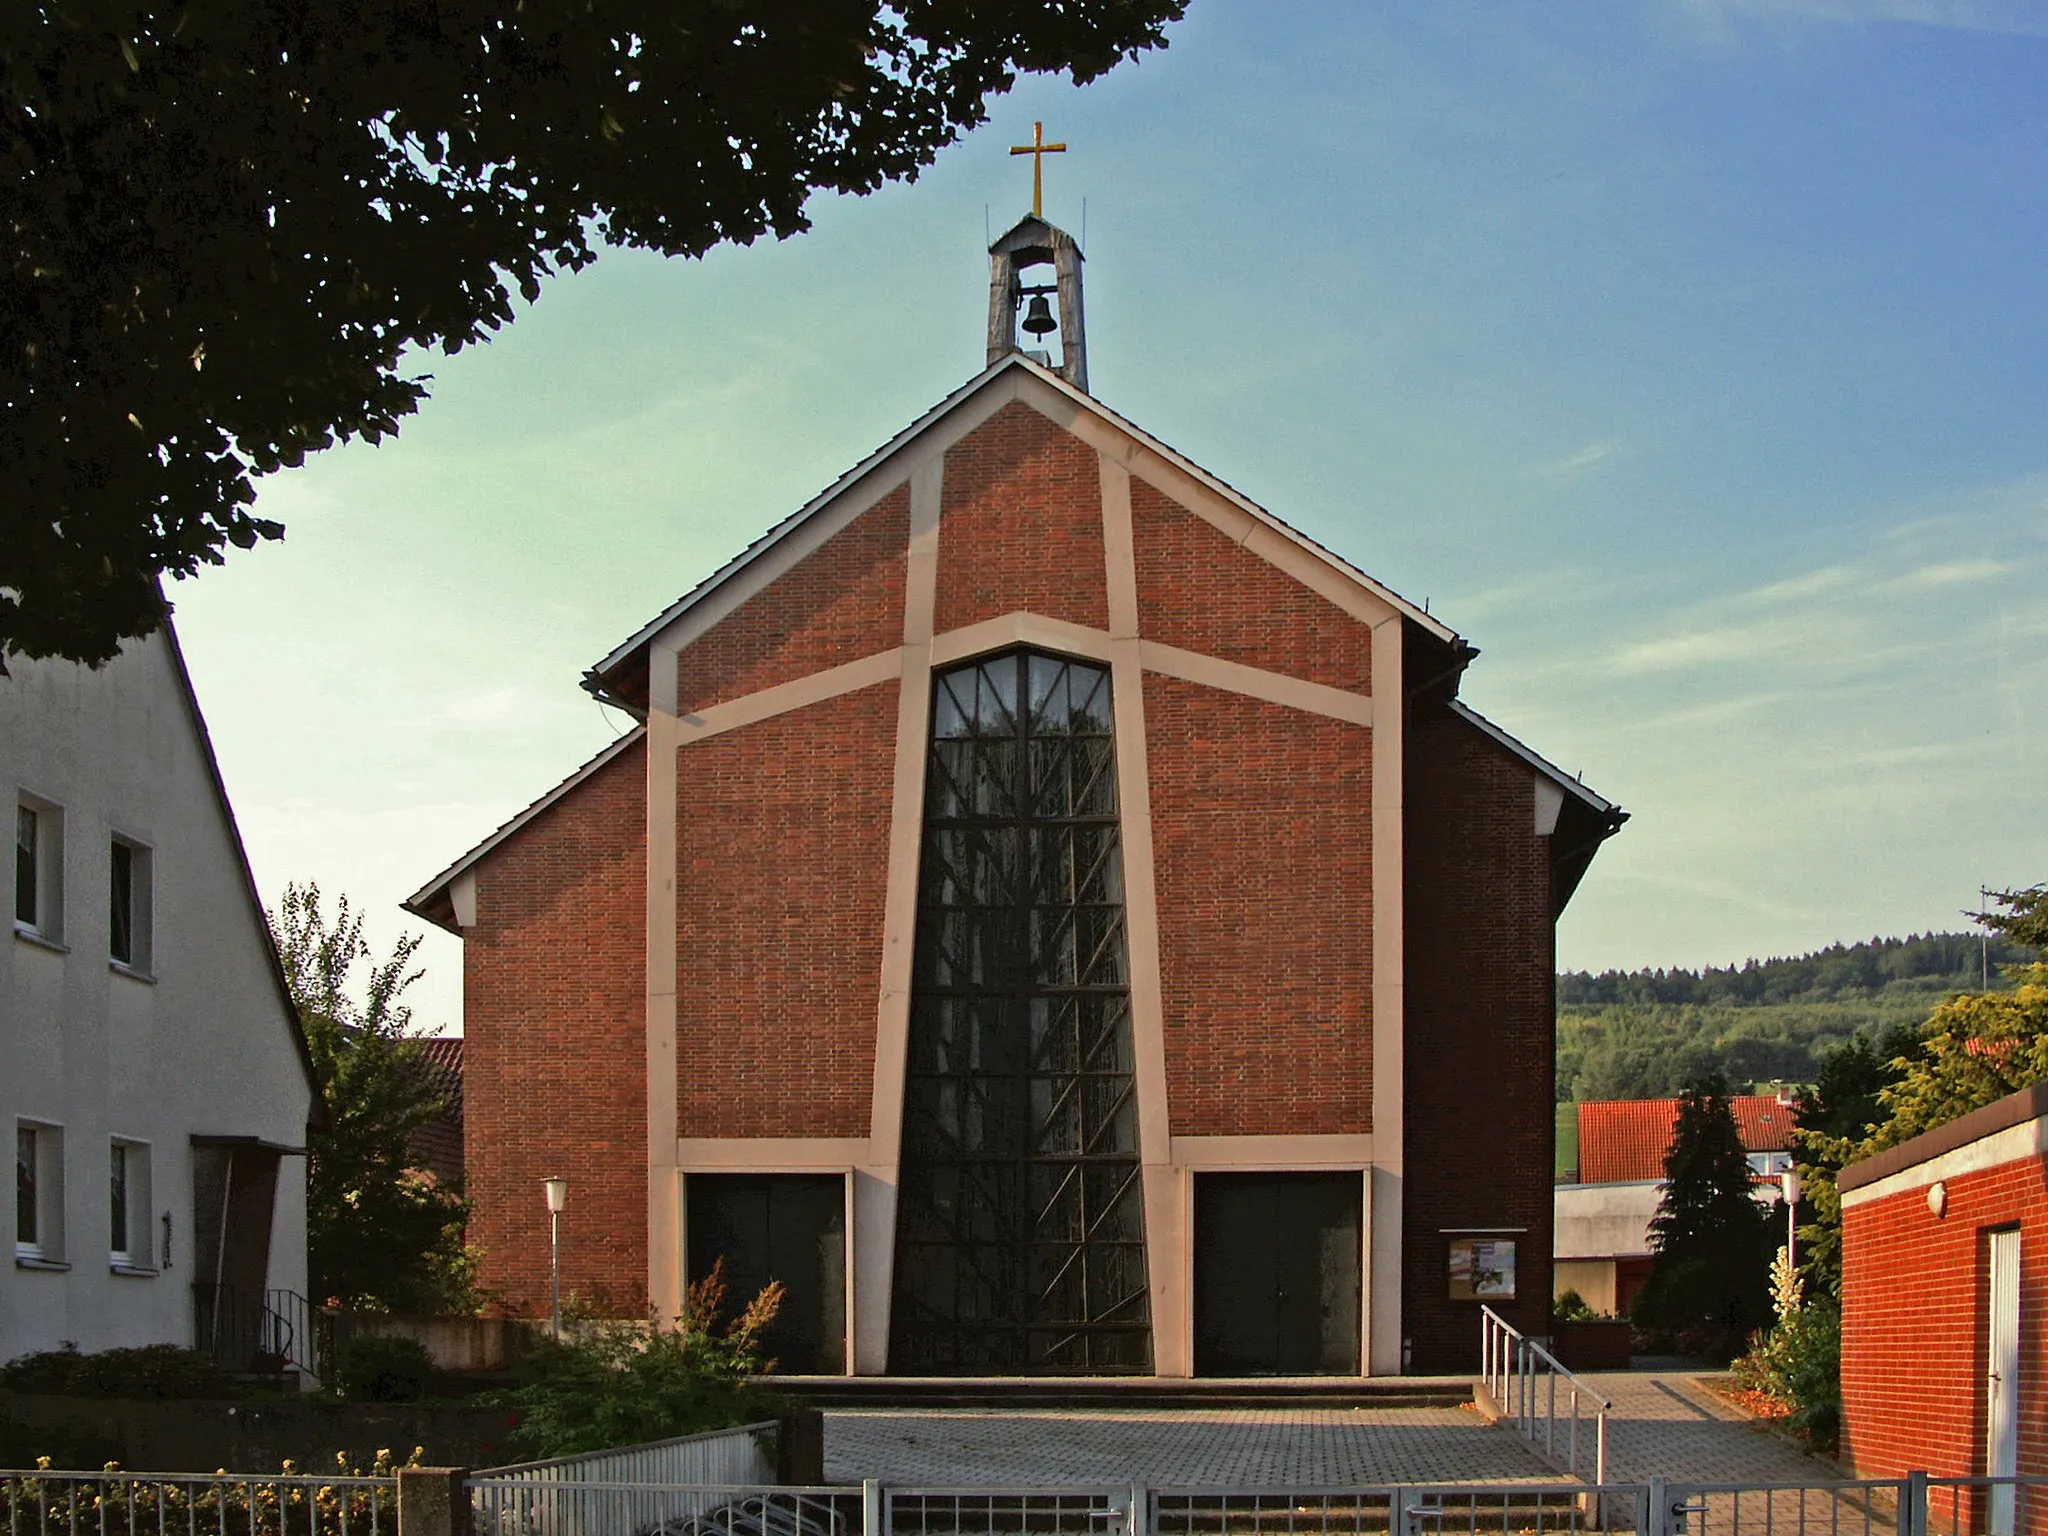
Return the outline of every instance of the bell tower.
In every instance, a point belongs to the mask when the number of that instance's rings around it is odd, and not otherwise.
[[[986,362],[992,364],[1011,352],[1022,351],[1051,367],[1084,393],[1088,390],[1081,274],[1082,253],[1072,237],[1043,219],[1042,170],[1044,154],[1065,152],[1065,143],[1045,144],[1041,123],[1035,123],[1033,144],[1011,147],[1011,155],[1030,154],[1034,157],[1034,209],[990,246],[991,278]],[[1032,337],[1031,347],[1021,347],[1018,340],[1018,310],[1024,309],[1022,327]],[[1060,360],[1055,364],[1043,340],[1057,331]],[[1034,269],[1052,267],[1050,283]],[[1057,300],[1057,318],[1048,299]],[[1040,280],[1026,282],[1027,273]]]

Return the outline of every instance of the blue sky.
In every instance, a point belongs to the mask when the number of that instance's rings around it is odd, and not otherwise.
[[[978,369],[986,288],[985,236],[1029,207],[1029,163],[1006,155],[1039,117],[1071,150],[1046,162],[1048,216],[1086,238],[1091,384],[1104,401],[1455,626],[1481,648],[1466,699],[1636,814],[1597,862],[1559,930],[1565,966],[1725,963],[1857,937],[1955,925],[1979,888],[2048,880],[2048,277],[2048,7],[1928,0],[1631,0],[1404,4],[1195,0],[1167,49],[1084,89],[1027,80],[915,185],[814,205],[811,234],[682,263],[623,251],[554,284],[488,347],[425,361],[434,397],[392,443],[341,448],[266,483],[261,506],[290,536],[174,590],[182,634],[262,886],[313,878],[369,907],[380,942],[404,927],[396,902],[621,728],[575,686],[582,667]],[[433,937],[415,1002],[429,1027],[459,1021],[459,945]]]

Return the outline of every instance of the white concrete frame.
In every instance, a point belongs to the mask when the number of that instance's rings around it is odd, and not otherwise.
[[[2025,1159],[2037,1159],[2048,1153],[2048,1117],[2003,1128],[1841,1194],[1840,1203],[1844,1211],[1898,1194]]]
[[[886,1371],[896,1203],[932,672],[974,656],[1027,644],[1108,664],[1113,682],[1141,1160],[1157,1375],[1192,1374],[1191,1208],[1193,1172],[1357,1169],[1365,1174],[1361,1344],[1369,1374],[1401,1369],[1402,1066],[1405,1010],[1402,976],[1402,623],[1405,613],[1321,552],[1273,527],[1146,439],[1024,369],[1014,370],[875,462],[765,552],[652,634],[649,661],[648,857],[649,1287],[659,1306],[679,1311],[683,1280],[682,1175],[687,1171],[848,1171],[849,1370],[864,1375]],[[1372,729],[1373,1105],[1371,1134],[1323,1136],[1171,1137],[1142,678],[1148,671]],[[867,1138],[681,1138],[676,1121],[676,888],[678,756],[689,744],[888,680],[900,683],[870,1130]],[[1020,400],[1098,450],[1110,626],[1104,631],[1018,611],[938,635],[933,632],[944,453],[1010,401]],[[1363,695],[1156,643],[1140,637],[1129,486],[1133,474],[1372,629],[1372,694]],[[899,646],[678,718],[677,652],[906,482],[911,499],[903,641]]]
[[[845,1320],[843,1374],[855,1374],[854,1302],[857,1294],[853,1264],[859,1248],[854,1239],[856,1181],[868,1154],[868,1143],[861,1138],[686,1138],[678,1141],[678,1224],[682,1234],[681,1253],[682,1274],[688,1275],[689,1255],[687,1242],[690,1178],[694,1174],[827,1174],[839,1176],[844,1183],[842,1276],[843,1281],[842,1316]]]

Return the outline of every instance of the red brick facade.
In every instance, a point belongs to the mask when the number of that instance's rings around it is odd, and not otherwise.
[[[1519,1298],[1495,1308],[1530,1333],[1548,1333],[1553,1219],[1551,1125],[1554,1072],[1554,949],[1547,839],[1535,833],[1534,778],[1527,765],[1440,705],[1412,710],[1406,759],[1404,1288],[1403,1322],[1417,1372],[1463,1371],[1478,1366],[1479,1303],[1448,1299],[1448,1229],[1516,1228]]]
[[[2001,1228],[2020,1228],[2020,1358],[2018,1471],[2048,1474],[2048,1231],[2048,1160],[2032,1152],[1996,1166],[1945,1177],[1946,1212],[1938,1218],[1929,1208],[1926,1182],[1845,1206],[1843,1221],[1842,1455],[1861,1476],[1886,1477],[1921,1468],[1939,1476],[1985,1472],[1990,1288],[1990,1233]],[[2029,1528],[2048,1525],[2038,1513]]]
[[[1477,1306],[1447,1301],[1445,1228],[1520,1228],[1518,1322],[1541,1333],[1549,1298],[1553,840],[1535,832],[1533,763],[1438,704],[1408,708],[1403,693],[1376,701],[1375,727],[1224,690],[1227,668],[1209,684],[1144,673],[1145,739],[1116,749],[1145,755],[1163,1004],[1139,1050],[1165,1049],[1166,1105],[1139,1108],[1178,1136],[1354,1136],[1374,1131],[1375,746],[1405,730],[1404,1333],[1419,1371],[1464,1369],[1477,1359]],[[862,1140],[879,1109],[875,1078],[898,752],[899,684],[892,679],[686,742],[675,759],[676,1132],[681,1138]],[[488,1280],[522,1308],[545,1304],[547,1246],[539,1180],[560,1171],[572,1179],[563,1284],[638,1306],[647,1282],[646,785],[668,777],[636,746],[477,856],[477,921],[465,931],[468,1164]],[[1077,650],[1111,655],[1099,452],[1028,404],[1013,400],[944,451],[933,627],[938,636],[1018,610],[1095,631]],[[1369,695],[1375,638],[1369,627],[1140,480],[1132,480],[1133,573],[1141,638],[1273,674],[1259,689],[1291,697],[1302,680]],[[902,645],[911,498],[900,487],[680,650],[678,678],[684,715]],[[1435,646],[1423,672],[1440,679],[1449,647],[1414,614],[1403,647]],[[451,879],[415,909],[452,926]],[[606,686],[645,687],[630,655],[613,663]],[[746,1149],[719,1147],[716,1167],[739,1167]]]
[[[865,1136],[870,1120],[898,685],[891,681],[682,747],[678,767],[678,1043],[679,1133],[685,1137]]]
[[[940,633],[1012,612],[1025,611],[1097,629],[1107,627],[1106,578],[1098,455],[1095,451],[1025,404],[1011,402],[949,449],[944,460],[935,627]]]
[[[686,714],[895,647],[901,641],[910,495],[906,487],[897,489],[851,522],[781,578],[739,606],[680,653],[678,660],[678,711]]]
[[[1337,1134],[1372,1130],[1371,732],[1363,727],[1151,674],[1144,687],[1171,1131],[1178,1135]]]
[[[1362,694],[1371,693],[1371,629],[1140,480],[1131,487],[1132,519],[1141,633],[1149,640]]]
[[[466,1185],[473,1209],[469,1237],[482,1253],[482,1284],[501,1293],[512,1310],[540,1315],[548,1310],[548,1221],[540,1183],[556,1174],[568,1178],[575,1212],[562,1228],[562,1285],[625,1315],[643,1314],[646,1294],[645,913],[645,749],[637,742],[494,850],[476,869],[476,923],[464,931],[464,1072]]]

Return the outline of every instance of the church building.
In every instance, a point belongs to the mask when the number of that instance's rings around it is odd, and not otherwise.
[[[740,1297],[775,1277],[789,1292],[771,1346],[781,1372],[918,1376],[1352,1376],[1467,1369],[1477,1362],[1481,1304],[1545,1333],[1551,1298],[1554,922],[1623,812],[1458,701],[1472,648],[1452,630],[1111,410],[1088,392],[1079,248],[1035,213],[994,244],[986,368],[594,665],[584,686],[640,724],[426,885],[406,905],[464,939],[466,1172],[486,1281],[522,1309],[547,1311],[550,1249],[542,1180],[565,1177],[560,1283],[622,1316],[671,1315],[718,1261]]]

